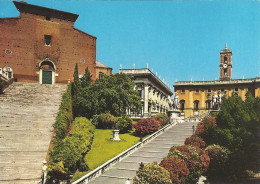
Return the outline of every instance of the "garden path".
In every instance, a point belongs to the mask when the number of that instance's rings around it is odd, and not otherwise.
[[[173,126],[160,135],[155,138],[151,141],[127,157],[97,178],[89,183],[94,184],[105,184],[103,183],[112,184],[125,184],[126,180],[130,178],[132,184],[132,178],[136,176],[136,172],[139,168],[141,161],[145,164],[149,163],[154,162],[160,163],[163,158],[168,154],[170,148],[175,145],[183,145],[186,138],[192,135],[193,132],[192,127],[194,125],[196,126],[198,122],[190,121],[192,122],[186,121],[186,122]]]

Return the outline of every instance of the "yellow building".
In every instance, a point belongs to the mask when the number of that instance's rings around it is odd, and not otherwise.
[[[228,49],[226,44],[225,49],[221,50],[220,55],[220,80],[208,81],[191,81],[175,82],[174,89],[179,98],[179,109],[184,113],[185,117],[196,116],[200,115],[210,110],[219,110],[221,103],[221,98],[224,97],[228,98],[233,95],[238,95],[244,100],[245,100],[247,92],[251,92],[252,95],[256,97],[260,97],[260,78],[240,79],[231,80],[232,58],[232,50]]]

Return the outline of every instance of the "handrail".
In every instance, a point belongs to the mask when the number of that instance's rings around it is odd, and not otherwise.
[[[163,127],[146,138],[141,142],[139,142],[123,152],[119,154],[103,164],[87,174],[80,178],[71,184],[86,184],[88,183],[97,177],[102,174],[107,170],[117,163],[118,163],[123,159],[135,151],[143,145],[147,143],[157,136],[170,127],[175,125],[177,123],[173,122]]]

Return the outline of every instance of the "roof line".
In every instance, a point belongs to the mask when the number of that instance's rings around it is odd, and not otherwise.
[[[75,30],[90,36],[96,39],[98,38],[90,34],[78,29],[74,27]]]

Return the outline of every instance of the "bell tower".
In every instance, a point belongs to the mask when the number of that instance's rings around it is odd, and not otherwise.
[[[224,81],[225,80],[231,80],[232,68],[232,52],[231,50],[227,48],[227,42],[225,45],[225,49],[221,50],[220,53],[220,63],[219,68],[220,66],[220,80]]]

